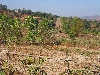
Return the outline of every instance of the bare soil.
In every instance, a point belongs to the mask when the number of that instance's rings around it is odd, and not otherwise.
[[[93,49],[87,50],[87,48],[75,47],[70,47],[59,45],[60,46],[54,45],[56,46],[44,46],[46,47],[38,46],[25,46],[27,47],[20,46],[16,47],[18,46],[13,46],[9,47],[5,46],[4,48],[4,46],[0,46],[0,59],[2,59],[8,62],[9,63],[14,65],[14,68],[16,68],[18,72],[15,73],[15,75],[28,75],[27,70],[29,66],[29,65],[23,67],[22,63],[21,65],[21,60],[26,59],[26,57],[31,55],[31,56],[34,60],[34,57],[37,58],[41,57],[45,59],[44,63],[41,66],[42,69],[46,71],[47,75],[59,75],[65,71],[66,68],[67,70],[67,63],[66,65],[65,60],[71,60],[73,61],[69,61],[70,65],[70,69],[82,69],[86,66],[92,68],[90,69],[94,69],[95,67],[95,65],[99,65],[100,67],[99,58],[98,60],[99,53],[98,55],[96,54],[92,54],[89,56],[85,56],[83,53],[83,55],[75,50],[87,51],[92,52],[96,52],[100,51],[100,49],[96,50]]]

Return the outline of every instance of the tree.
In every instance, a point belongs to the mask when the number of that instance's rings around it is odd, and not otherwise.
[[[8,17],[5,15],[0,15],[0,38],[3,42],[5,45],[7,41],[7,36],[5,35],[8,35],[9,25],[8,26],[7,21]]]
[[[21,9],[18,9],[18,13],[21,13],[22,12]]]
[[[80,30],[83,26],[84,25],[83,20],[77,17],[72,17],[74,18],[69,17],[71,18],[62,18],[62,28],[64,32],[68,34],[70,38],[74,40],[76,36],[77,37],[78,37]]]
[[[29,16],[26,20],[26,26],[28,29],[28,33],[26,37],[27,39],[30,43],[39,44],[45,44],[50,43],[50,40],[53,34],[52,35],[54,27],[52,25],[52,21],[50,20],[45,19],[47,18],[42,18],[42,21],[40,22],[38,22],[38,19],[35,19],[31,16]]]
[[[5,15],[0,15],[0,38],[3,42],[3,44],[8,44],[14,41],[16,42],[14,43],[18,43],[20,40],[21,37],[22,39],[21,28],[21,24],[19,20],[17,20],[10,18]]]
[[[84,21],[84,29],[89,29],[90,27],[90,21],[87,21],[86,19],[82,20]]]
[[[21,13],[22,15],[26,13],[26,10],[27,9],[23,8]]]
[[[14,42],[17,44],[20,44],[21,43],[21,39],[23,36],[21,31],[22,27],[22,25],[20,21],[21,20],[15,19],[12,21],[13,24],[11,28],[12,32],[11,34]]]
[[[0,4],[0,10],[7,10],[7,6],[5,5]]]
[[[45,18],[43,18],[41,22],[40,22],[38,27],[39,35],[40,40],[42,44],[50,44],[52,41],[52,35],[54,34],[54,30],[53,21],[49,20]]]
[[[29,10],[27,10],[27,14],[30,15],[32,14],[32,12],[29,8]]]
[[[33,18],[34,17],[30,16],[26,19],[25,24],[27,26],[24,26],[28,28],[28,33],[26,37],[27,40],[31,43],[35,42],[36,38],[36,35],[38,35],[37,27],[38,25],[38,20]]]

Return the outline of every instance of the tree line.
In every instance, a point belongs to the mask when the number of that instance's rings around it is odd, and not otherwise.
[[[13,17],[11,18],[16,17],[21,18],[22,16],[26,14],[27,15],[34,16],[35,17],[39,17],[40,19],[45,18],[50,19],[48,20],[53,20],[55,23],[56,19],[60,16],[54,15],[50,14],[52,13],[40,12],[42,11],[33,12],[32,10],[28,9],[28,10],[24,8],[22,10],[20,9],[14,9],[12,10],[7,8],[7,6],[5,5],[0,4],[0,11],[1,13],[6,12],[6,15]]]

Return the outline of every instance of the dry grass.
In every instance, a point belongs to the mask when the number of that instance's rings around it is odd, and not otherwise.
[[[46,74],[48,75],[59,75],[65,71],[65,69],[67,69],[68,68],[66,64],[65,63],[66,58],[68,60],[72,60],[74,61],[70,61],[70,69],[84,69],[84,67],[87,67],[92,70],[95,69],[95,65],[100,66],[100,64],[98,56],[100,57],[100,39],[99,37],[97,41],[95,38],[96,37],[91,38],[87,37],[78,37],[76,40],[76,46],[74,47],[69,39],[64,37],[64,33],[59,39],[60,39],[64,38],[63,39],[65,40],[61,41],[62,43],[61,45],[47,46],[38,46],[34,45],[26,46],[5,46],[1,45],[0,48],[0,59],[2,59],[8,63],[14,65],[14,68],[16,71],[14,75],[28,75],[27,69],[31,66],[33,65],[27,65],[23,66],[21,62],[23,60],[27,58],[27,57],[31,57],[34,61],[34,58],[38,60],[40,57],[44,59],[45,60],[43,64],[39,66],[48,73]]]
[[[45,61],[41,66],[47,73],[49,75],[58,75],[67,69],[67,67],[64,62],[66,58],[67,59],[71,59],[74,60],[70,62],[70,68],[73,69],[80,69],[84,68],[84,66],[92,67],[91,70],[92,68],[93,70],[93,66],[97,64],[98,66],[98,59],[97,61],[98,56],[94,53],[92,53],[92,55],[91,56],[93,57],[88,56],[85,56],[83,51],[85,51],[92,52],[90,51],[94,52],[95,50],[93,49],[87,50],[87,48],[71,47],[63,46],[59,45],[61,46],[56,46],[50,47],[52,46],[47,46],[46,48],[39,46],[31,46],[21,47],[23,46],[16,47],[18,46],[12,47],[12,46],[8,48],[9,47],[5,47],[8,49],[5,49],[1,48],[0,58],[1,58],[6,61],[8,60],[10,64],[16,65],[13,67],[17,68],[17,69],[20,73],[24,75],[28,75],[27,71],[26,71],[28,69],[27,65],[26,68],[25,66],[26,70],[24,68],[22,65],[20,60],[26,59],[26,57],[31,55],[33,60],[34,56],[36,58],[42,57],[46,60]],[[8,50],[9,52],[9,54],[10,58],[8,59],[8,57],[6,53],[7,53]],[[82,51],[83,52],[83,56],[82,53]],[[14,74],[17,75],[17,74],[18,73]]]

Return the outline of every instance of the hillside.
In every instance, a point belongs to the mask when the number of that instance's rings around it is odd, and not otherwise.
[[[79,17],[83,19],[91,20],[94,21],[92,20],[96,21],[94,20],[100,21],[100,16],[96,15],[94,16],[89,16]]]

